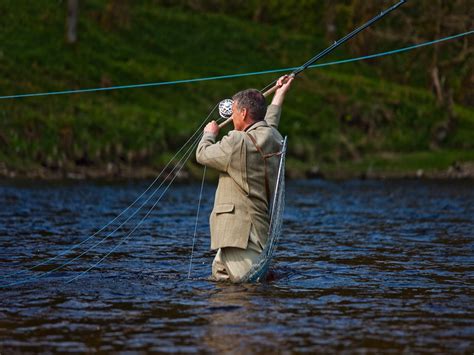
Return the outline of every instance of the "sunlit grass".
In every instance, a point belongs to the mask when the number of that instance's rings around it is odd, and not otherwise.
[[[5,30],[0,32],[0,75],[1,95],[100,87],[175,80],[254,71],[299,65],[327,45],[325,40],[290,31],[283,26],[256,24],[217,14],[195,14],[171,8],[161,8],[148,1],[132,5],[127,25],[120,25],[104,17],[105,2],[99,0],[84,2],[81,6],[78,44],[68,45],[64,41],[65,2],[6,0],[0,6],[4,14],[0,22]],[[308,70],[296,82],[286,101],[281,126],[282,133],[289,136],[290,165],[301,171],[315,165],[352,169],[445,169],[455,158],[471,159],[470,151],[474,150],[474,109],[455,105],[456,123],[437,151],[431,151],[434,127],[447,119],[447,110],[438,106],[432,93],[419,86],[405,86],[381,79],[367,62]],[[160,165],[183,144],[201,122],[215,103],[239,90],[249,87],[262,88],[279,74],[160,87],[6,100],[0,101],[0,149],[2,161],[11,167],[30,166],[58,160],[73,162],[87,158],[92,165],[121,160],[123,156],[137,157],[144,152],[148,156],[136,163],[152,162]],[[348,56],[343,49],[339,49],[332,59]],[[389,152],[404,159],[393,159],[379,152]],[[409,58],[414,53],[404,53],[400,58]],[[445,158],[432,158],[440,154]]]

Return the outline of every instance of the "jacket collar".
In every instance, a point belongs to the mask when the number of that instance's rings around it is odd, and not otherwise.
[[[266,126],[268,126],[265,120],[261,120],[254,123],[245,129],[244,132],[248,132],[255,129],[259,127]]]

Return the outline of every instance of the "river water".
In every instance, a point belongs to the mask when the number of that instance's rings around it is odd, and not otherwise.
[[[188,272],[200,185],[173,185],[147,217],[148,202],[141,210],[133,206],[92,238],[87,238],[109,222],[145,190],[148,184],[143,182],[112,184],[83,182],[54,184],[4,181],[0,183],[0,353],[39,351],[79,351],[250,352],[412,352],[472,353],[474,349],[474,187],[473,181],[434,181],[414,180],[334,182],[316,180],[288,182],[283,236],[273,264],[277,279],[269,283],[237,285],[215,283],[207,280],[213,255],[210,251],[207,219],[213,200],[214,184],[205,184],[190,278]],[[127,218],[124,228],[113,231]],[[150,195],[151,189],[139,202]]]

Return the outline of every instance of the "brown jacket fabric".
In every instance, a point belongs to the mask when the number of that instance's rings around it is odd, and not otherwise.
[[[216,143],[216,138],[213,134],[205,133],[198,146],[196,153],[196,159],[201,164],[219,171],[220,175],[213,210],[210,217],[211,241],[211,249],[230,247],[246,249],[252,224],[255,227],[261,246],[265,247],[269,226],[269,197],[272,198],[275,189],[279,160],[279,156],[271,154],[281,151],[282,137],[277,130],[280,118],[281,106],[271,105],[267,109],[265,120],[258,122],[247,128],[246,132],[233,130]],[[265,169],[267,174],[269,193],[268,197],[265,180]],[[264,162],[262,154],[269,155]]]

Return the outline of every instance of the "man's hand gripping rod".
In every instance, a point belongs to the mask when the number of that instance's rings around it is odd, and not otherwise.
[[[402,0],[397,3],[379,14],[358,28],[354,30],[339,40],[334,42],[333,44],[309,60],[301,66],[294,70],[290,75],[294,77],[322,58],[327,55],[342,44],[352,38],[365,29],[369,27],[376,22],[406,2],[408,0]],[[225,126],[233,120],[228,114],[229,111],[227,107],[227,113],[224,117],[221,113],[222,118],[227,118],[227,120],[220,124],[219,129]],[[278,85],[274,85],[274,86],[264,92],[263,95],[267,97],[272,94],[278,89]],[[269,85],[272,85],[276,82],[273,82]],[[231,113],[231,107],[230,110]]]

